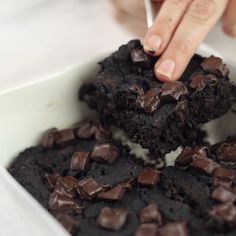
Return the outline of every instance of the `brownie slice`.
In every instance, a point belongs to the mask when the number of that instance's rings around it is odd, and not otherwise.
[[[192,59],[183,75],[179,81],[168,83],[163,83],[156,79],[153,71],[154,65],[158,59],[157,57],[151,57],[144,52],[142,46],[138,40],[134,40],[125,45],[121,46],[118,51],[113,54],[100,63],[100,70],[94,82],[84,85],[80,90],[80,99],[85,102],[92,108],[97,110],[102,117],[103,123],[115,125],[123,129],[133,141],[141,144],[144,148],[148,148],[153,156],[160,157],[182,145],[191,144],[199,136],[198,126],[222,115],[227,112],[236,99],[236,88],[229,80],[228,75],[229,71],[221,59],[213,56],[206,59],[196,54]]]
[[[137,160],[130,152],[128,148],[112,140],[108,131],[97,122],[86,122],[79,124],[77,128],[60,131],[53,129],[46,133],[40,145],[27,149],[18,156],[9,168],[9,172],[74,236],[91,236],[99,235],[103,236],[118,235],[127,236],[131,235],[140,236],[146,235],[171,236],[209,236],[232,235],[236,232],[235,209],[234,203],[236,195],[233,191],[235,187],[235,175],[234,166],[236,162],[227,167],[218,161],[216,151],[216,146],[186,147],[177,158],[175,167],[168,167],[160,172],[151,166],[145,166],[141,160]],[[222,187],[228,193],[222,197],[218,192],[218,187]],[[224,212],[225,207],[232,219]]]

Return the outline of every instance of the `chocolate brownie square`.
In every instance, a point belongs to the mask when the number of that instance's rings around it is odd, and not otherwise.
[[[74,236],[93,236],[97,235],[106,236],[128,236],[132,235],[139,236],[153,235],[157,236],[218,236],[222,235],[229,236],[236,234],[236,208],[234,204],[236,198],[235,187],[236,186],[234,169],[236,162],[231,154],[235,152],[235,137],[214,146],[186,147],[176,160],[175,166],[167,167],[160,171],[150,166],[146,166],[142,161],[135,158],[127,147],[113,141],[108,131],[97,122],[85,122],[79,124],[77,128],[60,131],[53,129],[46,133],[40,145],[27,149],[19,155],[11,165],[8,170],[16,179],[23,186]],[[221,162],[224,155],[224,161],[232,163],[228,166]],[[220,147],[224,144],[230,146],[230,150]]]
[[[192,59],[183,75],[179,81],[167,83],[160,82],[155,76],[153,71],[154,65],[158,59],[157,57],[151,57],[144,52],[141,44],[139,40],[134,40],[125,45],[121,46],[118,51],[114,53],[100,63],[100,70],[94,82],[84,85],[80,90],[80,99],[85,102],[92,108],[97,110],[101,116],[103,123],[115,125],[125,130],[128,136],[134,141],[149,149],[153,156],[161,157],[180,146],[190,144],[199,137],[198,126],[221,116],[227,112],[236,99],[236,87],[230,81],[228,75],[229,71],[221,59],[213,56],[206,59],[196,54]]]

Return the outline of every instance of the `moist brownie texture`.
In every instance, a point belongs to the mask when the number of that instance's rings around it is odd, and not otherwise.
[[[232,137],[225,141],[214,146],[204,146],[186,147],[177,158],[174,166],[165,168],[161,171],[156,170],[151,166],[144,166],[143,162],[135,158],[127,147],[113,141],[108,131],[97,122],[93,121],[81,122],[76,128],[60,131],[53,129],[46,133],[39,146],[30,148],[21,153],[11,165],[8,170],[16,179],[23,186],[73,235],[82,236],[108,235],[137,236],[217,236],[223,235],[231,236],[236,234],[236,208],[235,204],[236,196],[235,187],[236,137]]]
[[[138,40],[134,40],[125,45],[121,46],[118,51],[113,54],[100,63],[100,69],[95,81],[89,84],[85,84],[80,90],[80,99],[86,102],[92,108],[97,110],[100,114],[103,122],[107,124],[112,124],[124,129],[127,134],[132,140],[141,144],[144,148],[148,148],[153,156],[160,157],[182,145],[187,145],[193,142],[198,136],[198,125],[209,121],[218,117],[227,112],[231,105],[235,102],[236,94],[236,88],[229,80],[228,75],[229,71],[221,59],[213,56],[206,59],[196,54],[192,59],[183,75],[179,81],[168,83],[163,83],[156,79],[153,70],[155,64],[158,58],[149,56],[143,51],[143,47]]]

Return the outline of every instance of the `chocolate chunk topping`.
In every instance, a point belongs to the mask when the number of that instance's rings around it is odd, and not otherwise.
[[[189,236],[188,227],[187,229],[187,224],[183,222],[177,222],[173,223],[169,223],[164,226],[158,230],[159,236]]]
[[[212,75],[207,75],[197,74],[193,76],[190,84],[190,87],[194,89],[198,92],[198,91],[202,91],[205,87],[208,82],[212,81],[216,81],[217,79]]]
[[[57,191],[59,193],[73,197],[76,193],[76,187],[78,186],[79,182],[77,179],[71,176],[67,176],[65,177],[61,177],[57,178],[56,186],[55,187],[55,191]]]
[[[214,219],[220,223],[225,223],[223,222],[231,223],[235,223],[236,219],[236,208],[232,202],[228,202],[215,206],[213,206],[209,213]]]
[[[130,190],[131,190],[132,187],[136,180],[135,176],[134,178],[128,180],[122,183],[119,184],[125,189]]]
[[[58,178],[61,177],[58,173],[54,174],[45,174],[45,177],[47,181],[50,188],[54,189],[56,185],[57,181]]]
[[[160,95],[161,100],[170,101],[178,101],[181,96],[184,95],[188,94],[188,90],[184,84],[182,82],[178,81],[173,81],[175,82],[167,82],[163,84],[162,88],[162,92],[161,97]]]
[[[68,232],[72,233],[74,230],[79,224],[79,222],[77,221],[69,215],[68,214],[64,214],[60,213],[58,214],[56,214],[55,217],[64,227]]]
[[[60,135],[57,129],[56,128],[52,128],[45,132],[41,141],[41,145],[46,148],[53,148],[56,142],[60,137]]]
[[[159,97],[161,93],[161,90],[158,88],[153,88],[149,90],[145,93],[144,100],[144,111],[147,113],[153,113],[158,108],[160,104],[160,100]]]
[[[74,170],[81,171],[85,170],[88,165],[89,161],[89,157],[90,153],[85,151],[81,151],[79,152],[75,152],[72,157],[71,162],[71,169]]]
[[[126,192],[126,189],[121,185],[117,185],[117,186],[105,192],[101,192],[98,194],[98,198],[102,199],[107,200],[119,201],[122,200],[123,197],[125,192]]]
[[[230,189],[223,187],[217,187],[212,193],[212,198],[221,202],[234,202],[236,200],[236,196],[234,192]]]
[[[216,177],[217,176],[213,176],[213,185],[216,187],[221,187],[230,188],[232,185],[232,181],[231,179]]]
[[[230,161],[231,162],[236,162],[236,143],[223,143],[217,150],[217,155],[218,159],[219,159],[226,162]]]
[[[60,136],[56,141],[56,145],[60,146],[64,146],[69,143],[75,140],[76,137],[75,136],[73,129],[65,129],[67,130],[63,130],[59,132],[59,136]]]
[[[229,71],[227,67],[223,62],[222,59],[217,57],[211,56],[211,57],[204,59],[204,60],[201,64],[201,66],[205,72],[214,74],[215,75],[219,77],[224,77],[228,75],[229,73]]]
[[[113,145],[109,143],[105,143],[107,144],[96,144],[93,151],[91,153],[91,158],[98,162],[104,163],[108,162],[109,163],[115,162],[113,161],[119,156],[119,152],[117,148]]]
[[[216,177],[223,179],[228,179],[233,180],[235,177],[235,171],[234,171],[230,169],[228,169],[224,167],[217,167],[213,172],[213,176]]]
[[[149,204],[148,206],[142,209],[141,210],[139,216],[141,224],[142,223],[149,223],[154,222],[159,226],[163,225],[162,224],[162,218],[161,213],[159,209],[156,204]]]
[[[52,210],[60,210],[77,211],[75,212],[80,213],[82,209],[73,199],[73,198],[67,195],[60,193],[56,191],[55,191],[50,195],[49,202],[49,208]]]
[[[77,137],[85,139],[92,138],[94,137],[95,138],[97,142],[102,143],[107,141],[110,139],[110,135],[109,131],[103,128],[101,124],[95,121],[84,121],[79,124],[78,123],[78,127],[75,132],[77,136]]]
[[[185,167],[189,165],[190,165],[194,158],[198,156],[203,157],[207,157],[206,150],[206,148],[204,147],[198,147],[194,148],[186,147],[176,159],[175,161],[175,165],[178,167]]]
[[[128,213],[126,210],[122,209],[114,209],[107,207],[106,207],[101,210],[100,214],[97,219],[97,225],[103,228],[111,230],[117,231],[121,229],[125,223],[128,215]]]
[[[148,223],[150,224],[141,224],[138,228],[135,234],[135,236],[157,236],[158,228],[158,226],[157,225],[153,223]]]
[[[142,48],[138,48],[131,50],[131,52],[130,53],[132,61],[135,63],[144,62],[148,62],[149,60],[149,59],[148,55],[144,52]]]
[[[145,169],[147,170],[143,170],[138,177],[137,182],[142,185],[149,186],[153,186],[157,184],[159,182],[160,178],[160,172],[157,171],[153,169]]]
[[[218,167],[218,164],[211,159],[205,157],[203,156],[197,155],[193,157],[193,161],[190,163],[190,167],[198,171],[211,175],[214,170]]]
[[[79,192],[80,196],[82,199],[86,199],[90,200],[94,197],[100,192],[105,190],[106,188],[106,186],[101,185],[96,182],[97,181],[92,178],[86,178],[79,182],[79,184],[77,188],[78,192]]]

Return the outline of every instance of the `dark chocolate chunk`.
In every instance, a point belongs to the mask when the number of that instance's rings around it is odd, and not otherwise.
[[[159,236],[189,236],[188,227],[187,229],[187,224],[184,222],[176,222],[172,223],[168,223],[164,226],[158,230]]]
[[[105,163],[107,163],[105,162],[111,163],[119,156],[119,152],[117,148],[113,145],[109,143],[104,143],[106,144],[96,144],[93,151],[91,153],[91,158],[98,162]]]
[[[216,177],[218,176],[213,176],[213,183],[214,187],[221,187],[230,188],[232,185],[232,181],[231,179]]]
[[[153,223],[148,223],[150,224],[141,224],[138,228],[135,234],[135,236],[157,236],[158,228],[158,226],[157,225]]]
[[[215,168],[212,174],[213,174],[214,177],[216,177],[224,179],[228,179],[233,180],[235,177],[235,171],[227,168],[225,167],[220,166],[220,167]]]
[[[57,129],[56,128],[52,128],[45,132],[41,141],[41,145],[46,148],[53,148],[56,142],[60,137],[60,135]]]
[[[90,156],[90,152],[82,151],[78,152],[75,152],[72,156],[71,162],[71,166],[70,164],[72,170],[83,171],[85,170],[88,165]]]
[[[107,190],[108,191],[98,193],[98,198],[106,200],[119,201],[121,201],[123,197],[125,192],[126,192],[126,189],[121,185],[116,185],[118,186],[111,188],[113,189]]]
[[[228,203],[223,203],[219,205],[215,206],[214,206],[210,209],[209,214],[211,216],[217,221],[222,224],[222,223],[226,222],[227,223],[235,223],[236,221],[236,208],[232,202],[226,202]]]
[[[67,130],[63,130],[59,132],[59,136],[60,136],[56,141],[56,145],[60,146],[64,146],[69,143],[75,140],[76,137],[75,136],[73,129],[65,129]]]
[[[149,186],[153,186],[157,184],[159,182],[160,178],[160,172],[156,171],[158,170],[150,169],[145,169],[147,170],[143,170],[138,177],[137,182],[142,185]]]
[[[160,104],[160,100],[159,97],[161,93],[161,90],[158,88],[152,88],[146,92],[144,98],[144,107],[143,107],[145,112],[148,113],[154,113],[152,112],[156,111]]]
[[[162,223],[162,218],[161,213],[157,205],[153,203],[140,210],[139,218],[141,223],[148,223],[155,222],[158,226],[162,226],[163,222]]]
[[[206,148],[204,147],[198,147],[194,148],[186,147],[176,159],[175,161],[175,165],[178,167],[186,167],[190,165],[193,160],[196,156],[205,157],[207,157],[206,150]]]
[[[79,222],[69,215],[68,214],[58,213],[60,214],[56,214],[55,217],[64,227],[68,232],[72,233],[79,224]]]
[[[95,197],[98,193],[105,190],[106,188],[106,186],[98,184],[95,179],[91,178],[86,178],[79,182],[79,184],[77,188],[78,192],[79,192],[80,196],[82,199],[86,199],[90,200]]]
[[[161,100],[170,101],[178,101],[181,96],[184,95],[188,94],[188,90],[186,86],[182,82],[178,81],[173,81],[175,82],[168,82],[164,83],[162,87],[162,91],[161,96],[160,95]]]
[[[132,61],[136,63],[142,62],[146,62],[149,61],[149,57],[148,56],[144,51],[142,48],[139,48],[131,50],[130,54],[131,56]]]
[[[218,159],[219,159],[226,162],[236,162],[236,143],[223,143],[217,150],[217,155]]]
[[[67,176],[65,177],[61,177],[57,178],[56,187],[55,185],[55,190],[59,193],[73,197],[76,193],[76,187],[78,186],[79,182],[77,179],[71,176]]]
[[[234,202],[236,200],[236,196],[234,192],[230,189],[223,187],[217,187],[212,193],[212,198],[221,202]]]
[[[214,74],[215,75],[219,77],[224,77],[228,75],[229,73],[229,71],[227,67],[223,62],[221,58],[212,56],[211,57],[204,59],[204,60],[201,64],[201,66],[205,72]]]
[[[191,80],[190,87],[194,89],[198,92],[198,91],[202,91],[205,87],[208,82],[212,82],[218,80],[212,75],[205,75],[201,74],[197,74],[193,76]]]
[[[58,173],[54,174],[45,174],[45,177],[50,188],[54,189],[56,185],[57,181],[58,178],[61,177]]]
[[[131,189],[137,178],[132,178],[122,183],[119,184],[125,189],[130,190],[131,190]]]
[[[114,209],[107,207],[106,207],[101,210],[100,214],[97,219],[97,225],[103,228],[116,231],[120,230],[124,225],[126,221],[128,214],[128,213],[126,210],[122,209]]]
[[[70,211],[74,211],[78,213],[80,213],[82,210],[82,208],[77,204],[73,198],[67,195],[60,193],[56,191],[55,191],[50,195],[49,204],[49,208],[52,210],[61,210]]]
[[[197,155],[198,156],[194,156],[192,162],[190,163],[190,167],[198,171],[211,175],[214,170],[218,167],[218,164],[211,159],[203,156]]]

